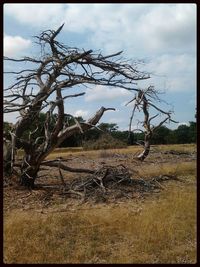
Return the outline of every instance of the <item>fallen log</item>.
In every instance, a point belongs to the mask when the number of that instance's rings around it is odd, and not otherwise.
[[[57,167],[66,171],[78,173],[88,173],[92,174],[96,171],[88,169],[76,168],[72,168],[68,166],[65,165],[58,160],[54,160],[56,161],[45,161],[41,163],[41,165],[46,166],[53,167]]]

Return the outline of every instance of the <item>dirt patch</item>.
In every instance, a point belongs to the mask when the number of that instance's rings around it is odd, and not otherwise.
[[[182,154],[169,151],[169,153],[152,150],[151,155],[143,162],[135,160],[135,155],[128,153],[123,153],[104,151],[94,153],[96,154],[85,153],[62,155],[65,164],[72,168],[83,168],[95,170],[95,174],[93,175],[72,173],[64,171],[62,173],[65,184],[64,186],[62,182],[57,168],[42,167],[37,180],[35,189],[30,191],[17,185],[17,178],[13,177],[11,181],[7,181],[7,185],[4,189],[4,210],[15,209],[44,209],[56,205],[64,204],[69,207],[79,205],[86,202],[97,203],[108,203],[106,204],[116,203],[119,201],[127,201],[131,199],[142,199],[158,193],[164,188],[164,182],[174,178],[173,171],[166,172],[166,166],[174,167],[174,170],[179,164],[186,163],[195,162],[196,158],[196,153],[186,153]]]

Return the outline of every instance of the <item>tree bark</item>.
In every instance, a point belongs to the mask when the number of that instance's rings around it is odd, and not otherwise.
[[[11,148],[12,150],[11,142],[8,140],[4,139],[3,142],[3,175],[8,176],[11,174]]]
[[[145,141],[144,150],[143,149],[142,153],[140,153],[137,157],[140,161],[144,161],[147,156],[149,155],[150,149],[150,140],[146,140],[148,141]]]
[[[40,166],[45,158],[57,147],[66,139],[78,132],[80,132],[80,127],[83,132],[84,132],[95,126],[99,121],[103,115],[105,111],[110,110],[116,110],[112,108],[109,108],[101,107],[92,118],[87,121],[89,122],[84,123],[80,123],[80,125],[76,124],[72,126],[62,130],[55,136],[54,137],[53,143],[52,143],[43,150],[44,146],[44,143],[38,150],[33,148],[35,147],[33,146],[26,147],[25,152],[26,152],[21,168],[21,185],[25,186],[29,188],[34,188],[35,179],[37,178],[37,174],[39,170]],[[84,172],[88,173],[88,169]],[[55,167],[58,166],[55,162]],[[70,167],[68,170],[71,171]],[[80,171],[83,172],[83,170]]]
[[[38,174],[39,168],[36,166],[31,166],[31,169],[27,171],[27,170],[22,167],[21,170],[22,173],[20,181],[20,185],[21,185],[30,189],[34,189],[34,185],[36,177],[37,177],[37,172]]]

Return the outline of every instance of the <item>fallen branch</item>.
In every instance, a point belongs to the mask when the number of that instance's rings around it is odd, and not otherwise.
[[[76,168],[72,168],[68,166],[67,166],[62,163],[55,161],[45,161],[40,164],[42,165],[52,167],[57,167],[63,170],[71,172],[80,173],[88,173],[93,174],[95,171],[88,169]]]

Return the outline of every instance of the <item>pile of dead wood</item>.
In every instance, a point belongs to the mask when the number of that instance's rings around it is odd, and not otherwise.
[[[130,199],[137,197],[143,196],[150,193],[158,192],[164,188],[162,184],[164,181],[174,179],[178,180],[176,176],[170,175],[162,175],[145,179],[141,178],[138,172],[134,171],[130,172],[130,170],[125,166],[121,164],[116,166],[105,165],[96,170],[97,171],[82,169],[73,169],[62,164],[53,162],[53,167],[59,167],[59,172],[61,181],[61,185],[42,185],[36,184],[36,189],[40,188],[47,189],[56,193],[72,198],[79,198],[85,201],[104,202],[108,200],[114,201],[117,199],[127,198]],[[79,172],[80,174],[71,180],[65,180],[61,171],[60,166],[64,170],[75,172]],[[11,182],[11,180],[6,178],[4,186],[8,186]]]
[[[104,166],[102,167],[94,173],[86,177],[82,177],[76,178],[69,182],[63,184],[62,194],[67,194],[71,197],[76,196],[80,197],[85,200],[91,199],[97,201],[105,201],[111,198],[113,199],[120,198],[133,198],[135,193],[140,193],[140,194],[148,192],[148,193],[152,192],[156,189],[163,189],[161,182],[171,179],[176,179],[176,177],[167,175],[155,177],[149,180],[145,180],[140,178],[132,178],[133,174],[131,174],[127,168],[123,165],[118,165],[116,166]]]

